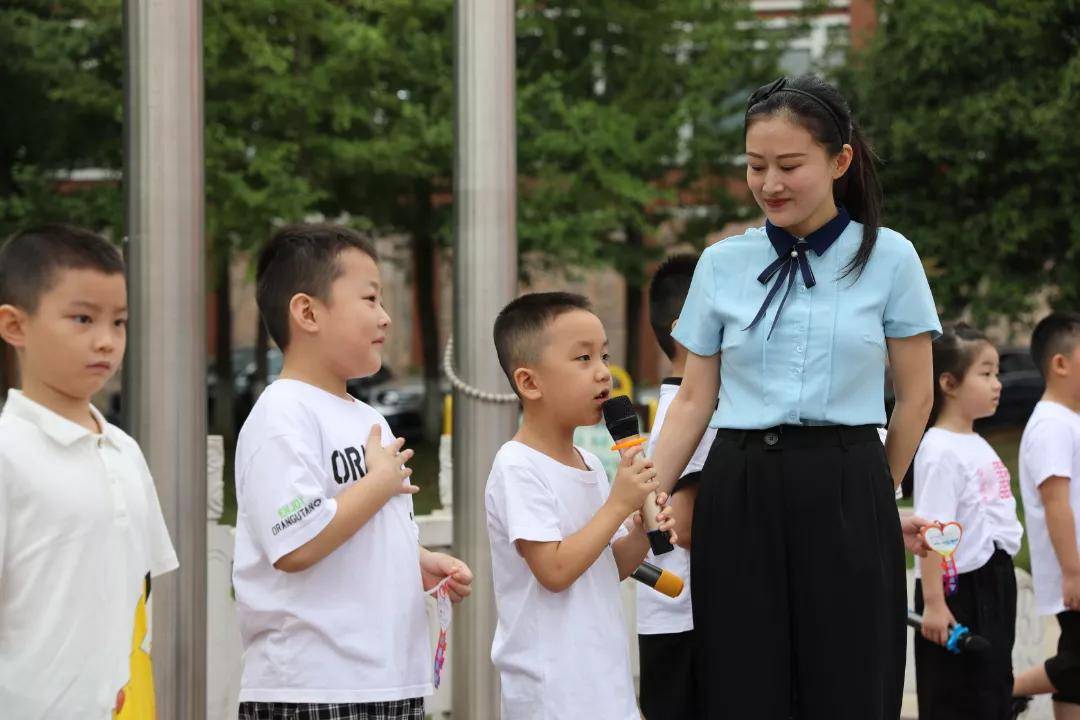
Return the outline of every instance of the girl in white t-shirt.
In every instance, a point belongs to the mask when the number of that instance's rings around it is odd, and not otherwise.
[[[934,404],[929,427],[914,460],[915,513],[932,521],[961,523],[964,533],[954,556],[958,580],[954,593],[946,595],[940,556],[933,553],[918,562],[915,596],[915,609],[923,614],[923,633],[915,638],[915,658],[920,720],[958,719],[1003,720],[1009,718],[1013,679],[1011,656],[1015,633],[1016,589],[1012,558],[1020,548],[1023,529],[1018,519],[1008,470],[990,445],[972,429],[975,421],[995,414],[1000,397],[998,351],[981,332],[962,324],[949,329],[933,343]],[[945,648],[952,627],[959,623],[988,640],[991,648],[980,653],[954,654]]]

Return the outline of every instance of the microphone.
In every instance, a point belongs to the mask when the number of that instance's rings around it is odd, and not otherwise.
[[[684,581],[675,574],[648,562],[643,562],[630,576],[636,580],[671,598],[679,597],[684,588]]]
[[[606,426],[614,441],[612,449],[619,452],[645,443],[645,438],[640,434],[638,417],[629,396],[616,396],[604,401],[602,409]],[[655,493],[650,493],[642,508],[642,516],[652,551],[656,556],[669,552],[673,549],[667,532],[659,530],[656,516],[658,511],[655,499]]]
[[[955,624],[952,628],[945,647],[948,651],[954,654],[969,653],[975,654],[983,652],[990,648],[990,642],[983,637],[971,633],[970,629],[961,624]],[[921,631],[923,619],[921,615],[909,610],[907,615],[906,624],[915,629]]]

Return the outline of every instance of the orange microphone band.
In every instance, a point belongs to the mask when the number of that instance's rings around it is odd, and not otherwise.
[[[646,443],[646,438],[639,435],[617,442],[611,446],[611,451],[619,451],[637,446]]]

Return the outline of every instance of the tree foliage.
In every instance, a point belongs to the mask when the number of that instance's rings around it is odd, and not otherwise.
[[[882,24],[868,49],[854,57],[849,78],[858,98],[858,112],[881,154],[888,223],[911,238],[929,266],[935,297],[948,317],[970,311],[979,319],[995,315],[1016,317],[1028,310],[1037,294],[1050,289],[1052,303],[1075,308],[1080,300],[1080,183],[1073,164],[1080,155],[1080,136],[1075,132],[1080,111],[1080,3],[1075,0],[996,0],[992,2],[944,3],[933,0],[906,0],[882,5]]]

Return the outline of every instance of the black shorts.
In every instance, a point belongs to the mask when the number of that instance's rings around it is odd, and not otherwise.
[[[272,702],[240,702],[238,720],[425,720],[423,697],[392,701],[363,703],[294,703]]]
[[[642,713],[646,720],[698,720],[703,717],[699,704],[700,662],[695,633],[691,631],[679,633],[638,635],[640,666],[640,704]]]
[[[1061,633],[1059,638],[1057,654],[1046,661],[1044,666],[1051,683],[1056,690],[1052,697],[1054,701],[1080,705],[1080,611],[1064,611],[1057,615]]]

